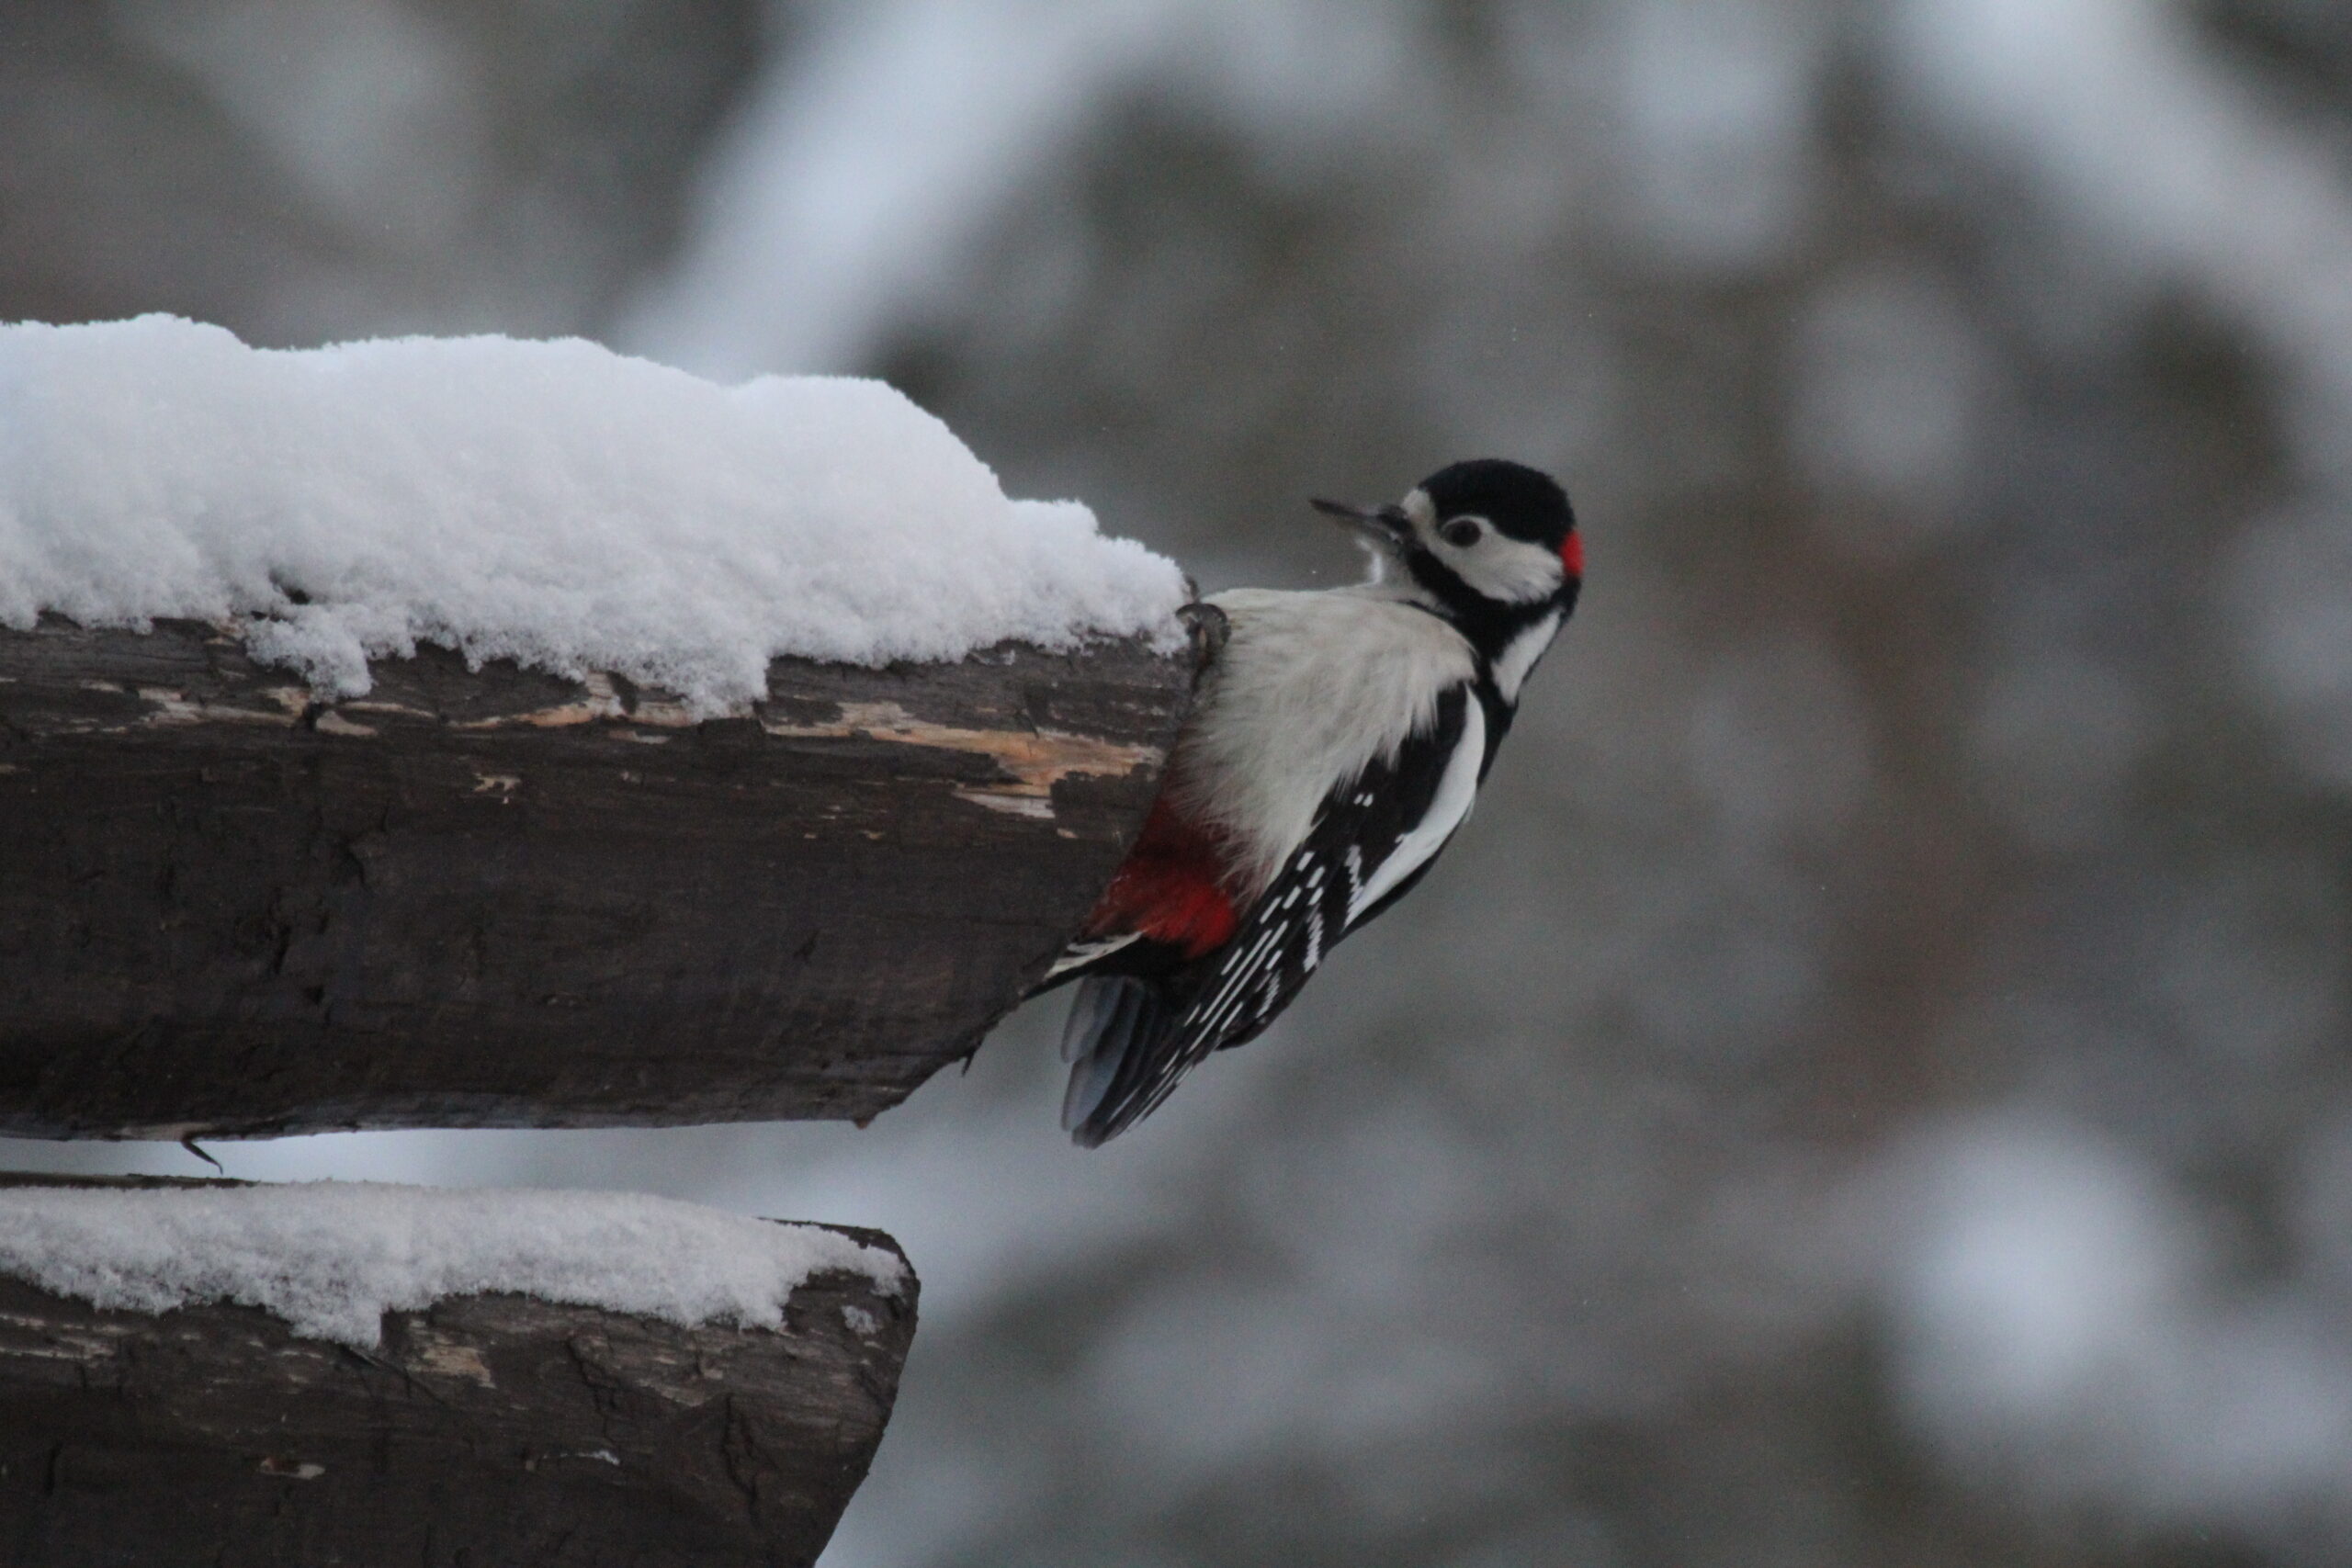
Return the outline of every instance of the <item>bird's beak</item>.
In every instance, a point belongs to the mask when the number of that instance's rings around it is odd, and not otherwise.
[[[1411,538],[1410,521],[1401,506],[1393,503],[1372,510],[1322,498],[1310,498],[1310,504],[1317,510],[1357,531],[1365,541],[1392,554],[1400,550]]]

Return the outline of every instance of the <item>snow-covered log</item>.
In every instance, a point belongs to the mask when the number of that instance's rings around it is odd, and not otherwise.
[[[972,1048],[1075,930],[1140,823],[1189,695],[1193,660],[1125,639],[1064,655],[1007,645],[955,663],[867,669],[785,659],[771,664],[768,698],[742,716],[707,719],[617,678],[575,682],[496,661],[475,672],[445,650],[377,662],[365,697],[323,701],[212,626],[159,621],[151,633],[85,629],[51,617],[0,640],[0,1130],[21,1136],[179,1136],[409,1125],[577,1125],[873,1116]]]
[[[878,381],[765,377],[726,388],[581,342],[417,339],[257,352],[220,329],[157,316],[81,327],[0,324],[0,1133],[66,1136],[260,1134],[351,1126],[614,1123],[874,1115],[974,1045],[1074,929],[1140,822],[1190,690],[1175,565],[1099,530],[1084,505],[1015,500],[945,426]]]
[[[916,1281],[892,1241],[878,1233],[772,1224],[627,1194],[465,1192],[327,1184],[278,1189],[155,1179],[66,1179],[0,1174],[0,1565],[234,1562],[254,1568],[527,1562],[551,1568],[782,1568],[813,1562],[870,1463],[915,1325]]]

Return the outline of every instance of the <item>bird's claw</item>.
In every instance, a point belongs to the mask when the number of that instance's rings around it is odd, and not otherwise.
[[[1230,634],[1230,623],[1225,612],[1214,604],[1196,601],[1179,607],[1176,613],[1190,629],[1196,657],[1203,666],[1215,660],[1223,649]]]

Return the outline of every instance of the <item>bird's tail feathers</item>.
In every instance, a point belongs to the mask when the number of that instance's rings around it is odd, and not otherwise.
[[[1085,976],[1078,983],[1063,1033],[1062,1057],[1072,1065],[1062,1115],[1062,1126],[1081,1146],[1096,1147],[1127,1126],[1140,1109],[1131,1089],[1114,1098],[1114,1090],[1135,1083],[1147,1058],[1158,1049],[1181,1013],[1159,984],[1130,976]]]

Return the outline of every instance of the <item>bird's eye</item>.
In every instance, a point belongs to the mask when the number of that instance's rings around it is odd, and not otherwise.
[[[1438,532],[1445,542],[1458,548],[1466,548],[1476,545],[1483,536],[1484,526],[1478,519],[1464,516],[1449,519],[1441,525]]]

